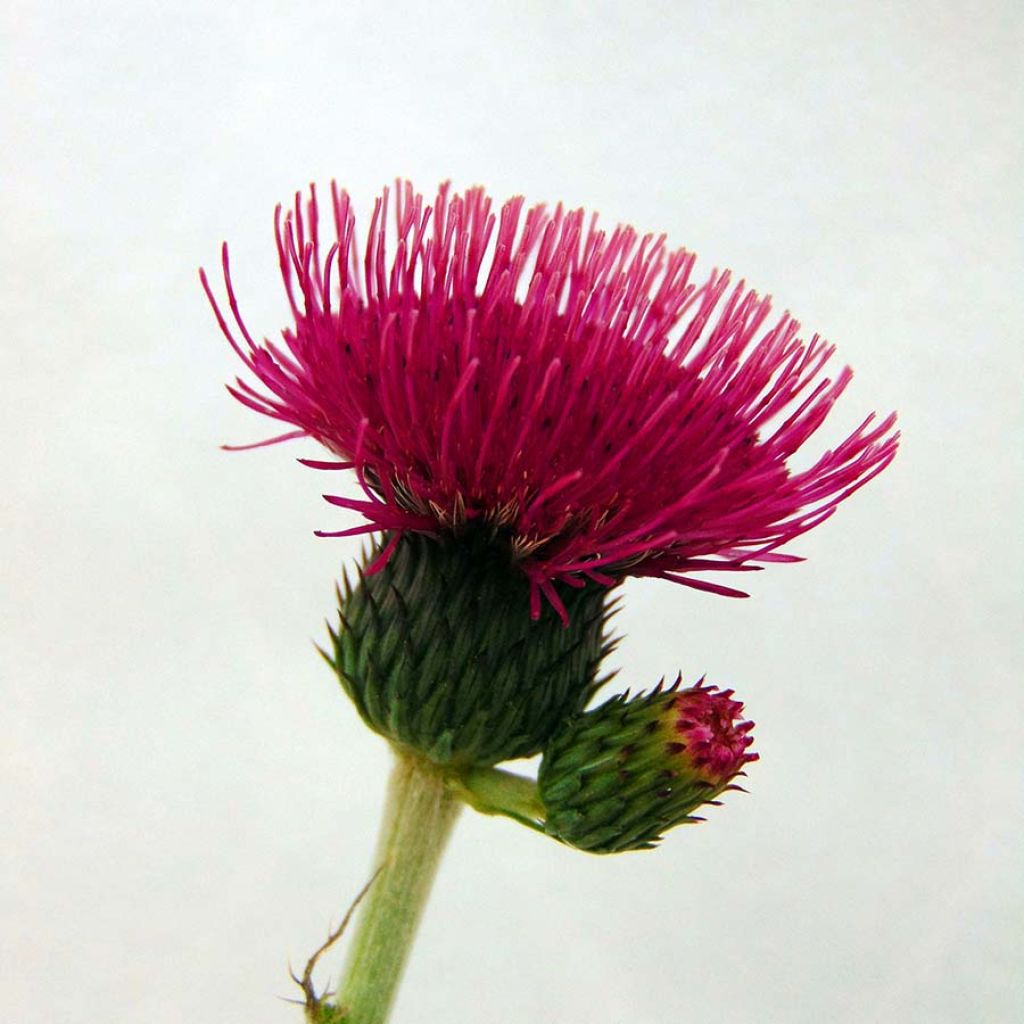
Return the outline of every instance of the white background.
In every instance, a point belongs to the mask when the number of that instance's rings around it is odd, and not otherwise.
[[[590,859],[503,821],[467,813],[457,829],[395,1011],[398,1024],[715,1021],[721,1024],[1007,1023],[1024,1019],[1020,649],[1021,343],[1021,13],[1017,2],[454,4],[106,3],[6,3],[3,16],[2,479],[2,846],[0,1019],[11,1024],[106,1022],[257,1024],[299,1020],[285,964],[301,963],[367,876],[387,760],[383,743],[363,728],[311,647],[332,607],[332,582],[357,545],[313,538],[313,527],[339,527],[342,514],[319,502],[324,478],[294,463],[311,444],[230,456],[216,446],[266,437],[267,427],[221,389],[237,368],[208,311],[195,275],[230,238],[242,303],[252,327],[272,335],[286,320],[270,233],[272,206],[312,180],[347,184],[363,214],[380,186],[403,174],[429,192],[442,179],[592,208],[697,249],[705,269],[727,263],[837,343],[859,374],[836,415],[836,433],[870,410],[900,409],[905,439],[897,463],[797,548],[810,561],[757,575],[751,600],[737,603],[648,580],[627,586],[621,681],[640,688],[678,670],[738,688],[756,722],[761,759],[742,794],[653,853]]]

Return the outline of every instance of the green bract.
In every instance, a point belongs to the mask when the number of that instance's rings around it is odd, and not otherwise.
[[[545,608],[538,622],[530,619],[529,582],[507,551],[482,531],[444,540],[406,532],[383,568],[369,576],[361,566],[355,586],[346,577],[339,598],[339,629],[331,631],[333,653],[328,659],[365,722],[378,733],[440,764],[455,766],[489,765],[538,753],[553,733],[587,704],[599,684],[598,667],[611,646],[606,633],[609,589],[597,585],[559,590],[570,620],[565,627],[551,608]],[[378,547],[364,561],[368,565],[381,553]]]

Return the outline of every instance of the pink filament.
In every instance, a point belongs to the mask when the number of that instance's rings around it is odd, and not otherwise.
[[[565,615],[554,583],[614,582],[626,575],[653,575],[717,593],[743,596],[741,591],[687,577],[690,572],[754,568],[750,563],[796,560],[776,550],[830,516],[838,504],[884,469],[896,453],[895,416],[868,418],[844,441],[803,471],[790,472],[786,461],[811,438],[851,379],[850,369],[822,377],[833,348],[816,336],[804,343],[788,313],[769,325],[771,302],[719,270],[696,282],[694,254],[622,225],[608,233],[581,210],[530,208],[514,197],[496,213],[481,187],[454,196],[443,184],[432,206],[407,183],[397,183],[393,199],[387,188],[377,201],[360,263],[350,198],[332,184],[333,244],[321,254],[317,192],[275,217],[278,258],[294,321],[278,343],[254,341],[240,316],[225,244],[221,263],[232,325],[200,272],[222,331],[261,390],[240,379],[228,389],[243,405],[296,428],[263,444],[307,434],[323,443],[340,462],[306,461],[317,469],[354,467],[367,501],[328,496],[328,501],[363,515],[369,525],[327,535],[379,530],[446,531],[473,520],[504,530],[532,584],[535,616],[543,598]]]

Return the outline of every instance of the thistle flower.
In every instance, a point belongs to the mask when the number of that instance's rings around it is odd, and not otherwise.
[[[570,722],[546,747],[538,778],[540,796],[546,811],[546,831],[569,845],[592,852],[609,853],[655,846],[664,831],[677,825],[698,821],[693,812],[728,789],[746,764],[759,758],[750,751],[752,722],[742,720],[743,704],[733,699],[733,692],[699,684],[679,690],[679,679],[672,688],[630,698],[623,693]]]
[[[883,470],[896,452],[895,417],[867,417],[849,437],[798,472],[786,463],[813,435],[851,379],[850,369],[823,376],[834,349],[816,335],[806,343],[788,312],[769,324],[771,302],[721,270],[696,278],[694,254],[623,225],[607,232],[581,210],[530,208],[514,197],[497,212],[481,187],[453,196],[443,184],[432,206],[406,182],[395,190],[393,254],[388,255],[389,190],[375,204],[361,262],[350,196],[331,185],[334,241],[324,250],[316,190],[275,219],[278,258],[294,322],[278,342],[254,340],[240,316],[225,244],[221,257],[232,326],[200,273],[222,331],[260,387],[240,378],[228,389],[241,403],[292,428],[253,447],[308,435],[323,444],[335,459],[299,461],[320,470],[354,469],[364,497],[324,496],[332,504],[361,514],[364,524],[318,534],[330,537],[389,530],[383,563],[407,532],[451,536],[480,531],[505,550],[528,581],[531,615],[537,619],[545,599],[565,621],[569,617],[557,584],[610,586],[627,576],[655,576],[727,596],[745,593],[691,575],[711,570],[737,572],[797,559],[779,549],[830,516],[839,503]]]

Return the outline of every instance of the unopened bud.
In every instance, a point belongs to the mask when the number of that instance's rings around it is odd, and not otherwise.
[[[739,788],[732,783],[745,764],[759,757],[750,751],[752,722],[741,720],[743,704],[733,699],[733,691],[699,685],[680,690],[678,680],[672,688],[630,698],[627,694],[616,696],[595,709],[578,716],[546,747],[538,778],[540,795],[546,810],[546,831],[565,843],[589,852],[608,853],[653,847],[667,830],[682,823],[700,821],[693,814],[701,805],[714,802],[724,790]]]

